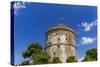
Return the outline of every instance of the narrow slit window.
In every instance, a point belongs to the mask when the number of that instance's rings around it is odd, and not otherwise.
[[[57,39],[60,40],[60,38]]]
[[[66,39],[67,41],[67,38]]]
[[[56,34],[57,36],[57,33]]]
[[[67,34],[66,35],[67,37]]]
[[[54,54],[55,56],[55,51]]]
[[[60,45],[57,46],[60,47]]]

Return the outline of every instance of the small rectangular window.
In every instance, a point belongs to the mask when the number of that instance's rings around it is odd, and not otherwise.
[[[55,51],[54,54],[55,56]]]
[[[67,41],[67,38],[66,39]]]
[[[60,38],[57,39],[60,40]]]
[[[60,45],[57,46],[60,47]]]

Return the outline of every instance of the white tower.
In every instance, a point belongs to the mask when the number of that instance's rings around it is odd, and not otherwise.
[[[63,24],[59,24],[53,27],[49,28],[46,34],[46,50],[50,56],[51,57],[51,61],[52,61],[54,57],[58,57],[62,63],[65,63],[67,58],[70,56],[75,56],[76,58],[76,46],[75,35],[75,31],[72,29]]]

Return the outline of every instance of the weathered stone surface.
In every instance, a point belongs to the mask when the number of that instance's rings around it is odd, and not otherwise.
[[[76,46],[75,35],[75,31],[72,29],[62,24],[58,24],[60,25],[57,25],[53,27],[49,28],[48,32],[46,34],[46,51],[50,54],[51,58],[51,62],[54,57],[58,57],[62,63],[65,63],[67,58],[70,56],[75,56],[76,58]]]

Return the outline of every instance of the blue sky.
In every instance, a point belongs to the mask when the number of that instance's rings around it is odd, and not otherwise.
[[[56,4],[40,3],[22,2],[15,2],[13,7],[14,9],[14,41],[15,59],[15,64],[18,64],[24,60],[22,56],[22,53],[26,50],[30,43],[34,42],[37,43],[37,42],[40,43],[44,48],[45,44],[45,34],[49,27],[51,27],[57,24],[63,24],[67,25],[72,28],[76,31],[76,38],[77,56],[79,60],[83,58],[85,56],[85,52],[89,49],[93,48],[97,48],[97,7],[95,6],[87,6],[73,5],[69,5],[59,4],[61,5]]]

